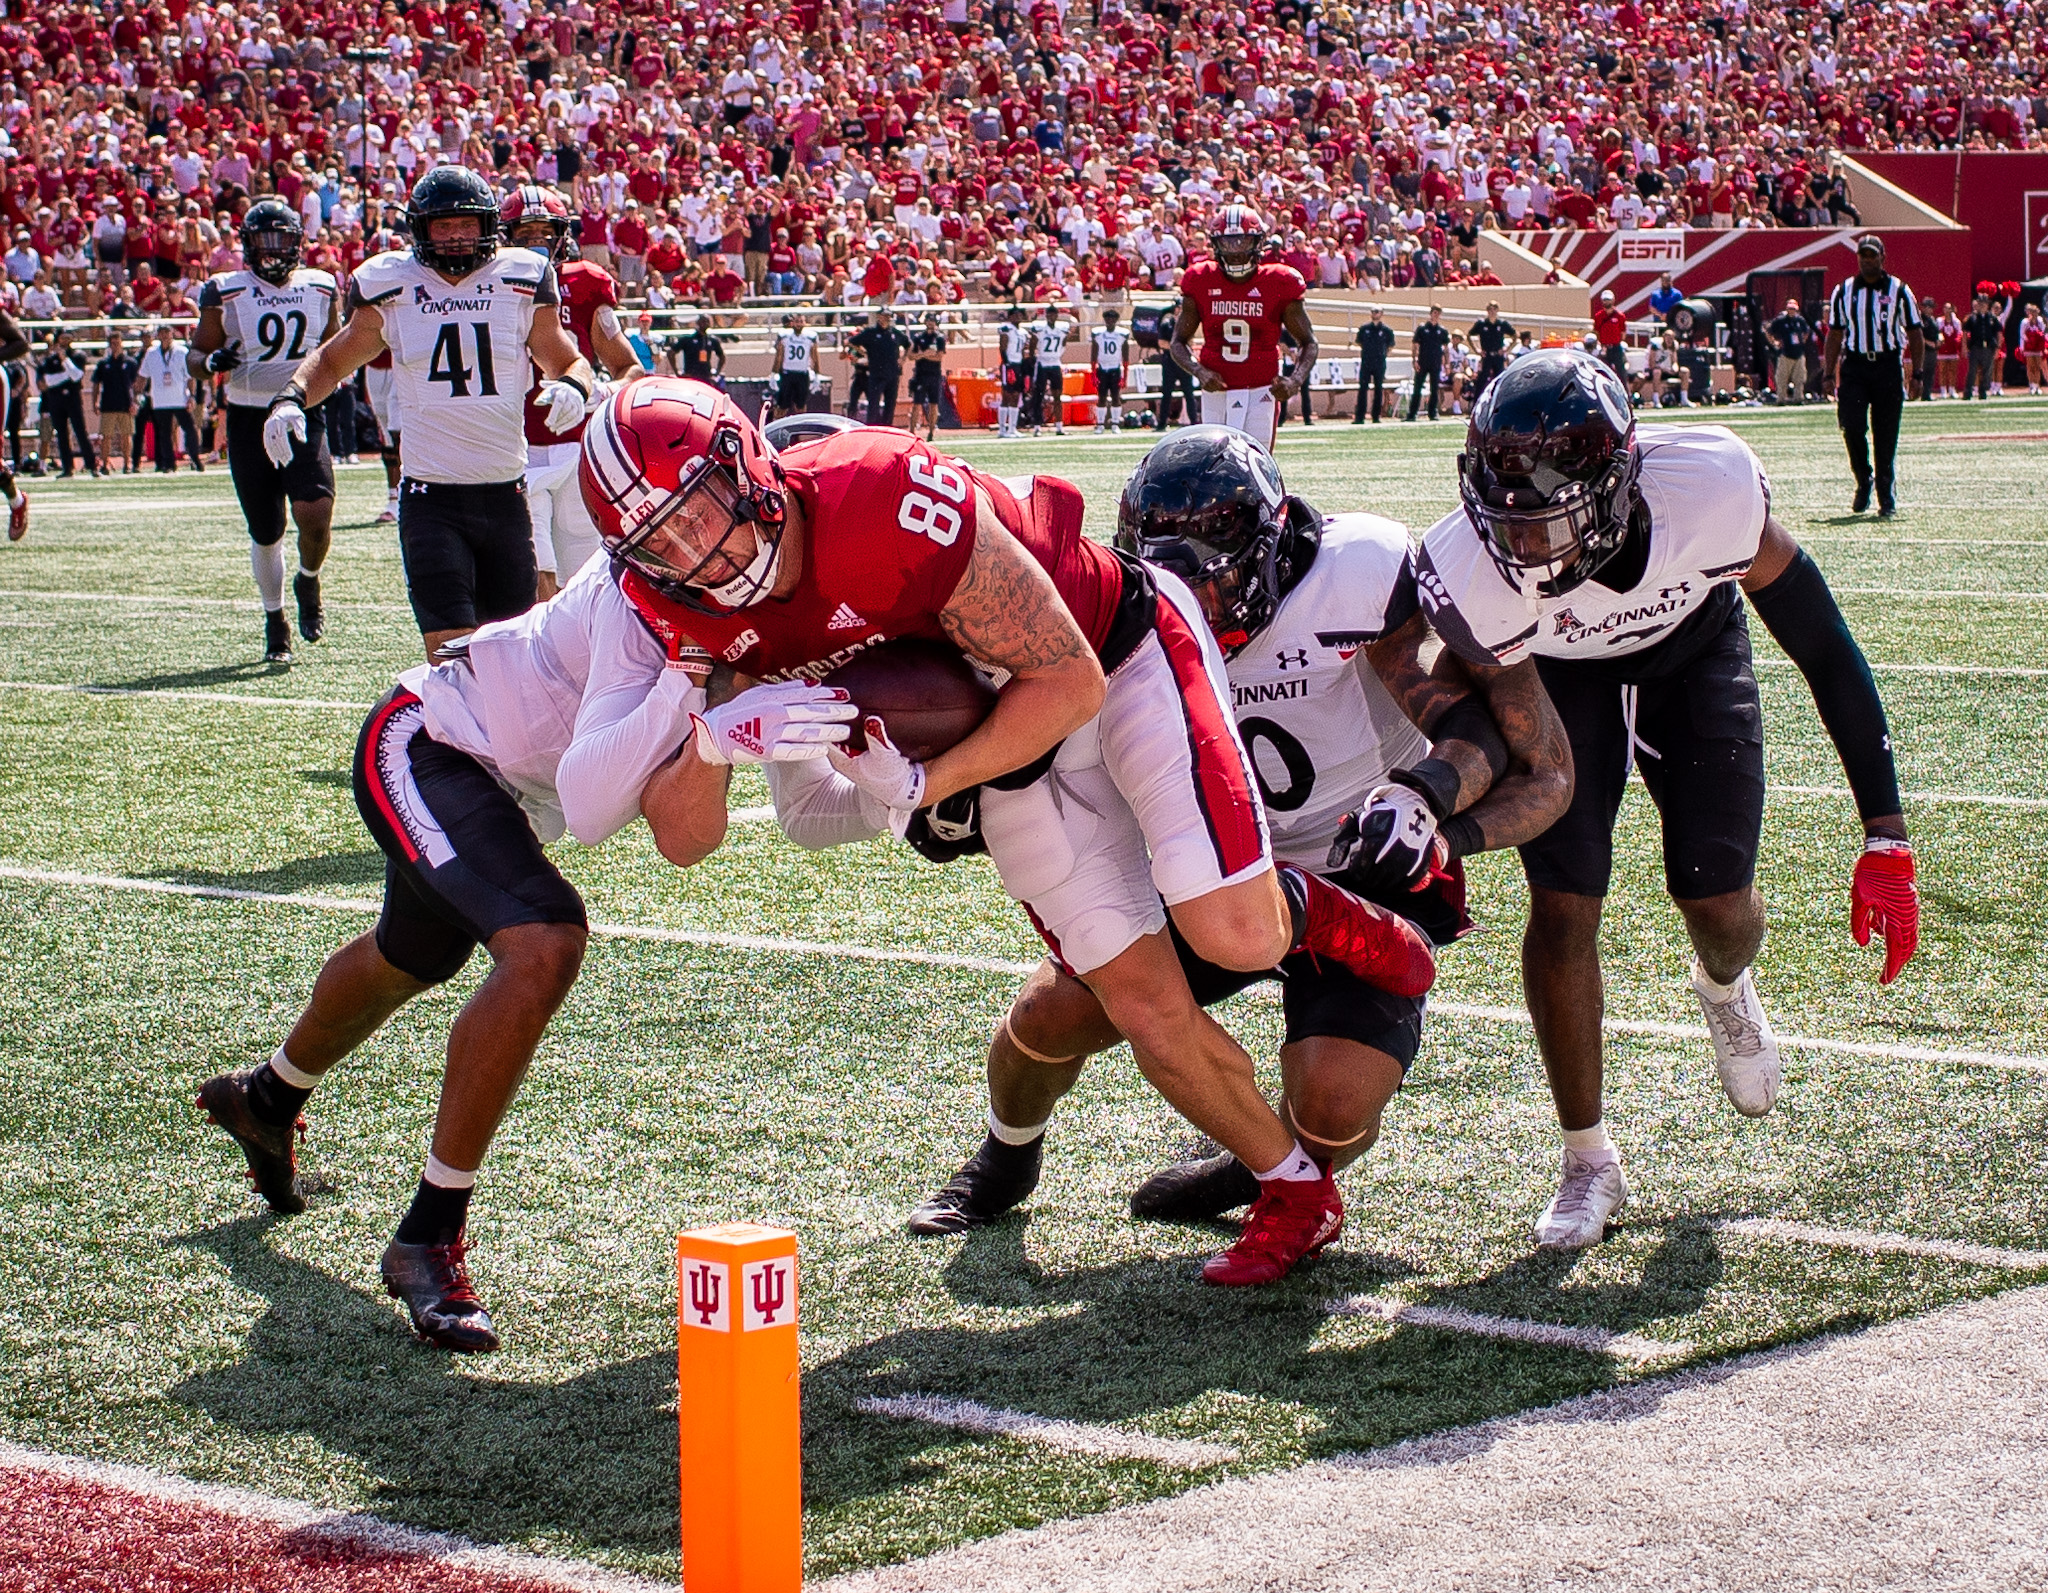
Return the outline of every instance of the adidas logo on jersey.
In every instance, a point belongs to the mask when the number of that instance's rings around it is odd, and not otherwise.
[[[723,651],[722,656],[727,663],[735,663],[751,648],[759,643],[760,638],[757,632],[750,628],[742,631]]]
[[[841,631],[867,628],[871,624],[845,603],[841,603],[828,621],[826,627],[827,631]]]

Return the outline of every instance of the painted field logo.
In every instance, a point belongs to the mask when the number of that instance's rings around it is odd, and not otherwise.
[[[730,1331],[730,1317],[726,1266],[700,1261],[688,1267],[684,1276],[687,1306],[683,1320],[690,1326],[717,1332]]]
[[[785,1256],[746,1263],[742,1270],[743,1319],[743,1331],[785,1326],[794,1323],[796,1306],[796,1280],[794,1258]]]

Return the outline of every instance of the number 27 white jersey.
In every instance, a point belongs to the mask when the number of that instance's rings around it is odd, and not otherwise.
[[[552,267],[536,250],[505,249],[456,284],[401,251],[388,252],[363,263],[350,288],[350,309],[367,304],[382,315],[384,339],[392,354],[394,394],[407,420],[401,438],[403,472],[408,478],[437,483],[507,482],[523,477],[528,463],[523,404],[533,376],[527,342],[537,306],[555,306],[560,299]]]
[[[1408,766],[1427,754],[1429,742],[1400,709],[1364,657],[1364,648],[1406,622],[1418,607],[1407,533],[1397,522],[1362,513],[1343,513],[1325,519],[1320,547],[1310,568],[1283,600],[1272,622],[1226,664],[1235,716],[1265,801],[1275,859],[1321,870],[1342,818],[1393,768]]]

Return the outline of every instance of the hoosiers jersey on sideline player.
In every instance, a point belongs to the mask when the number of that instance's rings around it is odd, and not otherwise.
[[[1281,351],[1283,329],[1292,332],[1298,346],[1294,369],[1299,374],[1312,369],[1317,345],[1302,305],[1307,283],[1291,266],[1271,262],[1258,264],[1247,277],[1234,278],[1213,258],[1190,267],[1181,279],[1182,305],[1175,329],[1173,352],[1201,381],[1203,421],[1242,430],[1270,448],[1279,421],[1275,385],[1282,382]],[[1190,339],[1198,328],[1202,337],[1199,355],[1194,355]]]

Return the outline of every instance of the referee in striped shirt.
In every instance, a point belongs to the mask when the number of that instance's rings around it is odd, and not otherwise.
[[[1883,239],[1871,234],[1858,243],[1858,275],[1839,284],[1831,297],[1824,360],[1827,379],[1835,385],[1838,417],[1856,482],[1853,513],[1868,511],[1874,486],[1880,515],[1889,516],[1895,512],[1894,459],[1906,393],[1903,369],[1918,369],[1924,350],[1923,320],[1911,289],[1886,270]],[[1873,469],[1868,433],[1875,432],[1876,456]]]

